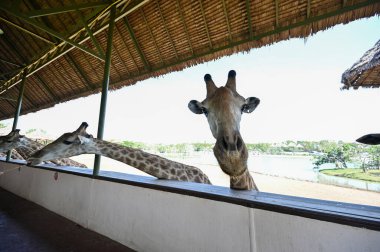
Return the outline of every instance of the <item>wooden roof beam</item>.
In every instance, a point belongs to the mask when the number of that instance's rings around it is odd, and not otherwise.
[[[245,1],[246,5],[247,21],[248,25],[249,35],[250,40],[253,36],[253,32],[252,23],[251,17],[250,4],[250,0],[247,0]]]
[[[150,70],[151,68],[148,63],[145,57],[145,56],[142,51],[134,34],[134,32],[128,21],[127,17],[124,17],[123,19],[124,23],[126,26],[128,30],[129,34],[131,37],[133,43],[140,57],[143,62],[144,66],[146,70]]]
[[[56,103],[57,102],[59,101],[59,97],[58,97],[54,94],[50,88],[41,78],[38,74],[33,75],[35,76],[38,81],[47,92],[53,99]]]
[[[279,0],[275,0],[275,26],[276,28],[279,27]]]
[[[176,0],[177,7],[177,11],[179,12],[183,26],[184,26],[185,31],[188,41],[188,42],[192,55],[194,55],[193,45],[192,44],[189,33],[187,25],[185,21],[184,15],[183,13],[183,9],[179,1],[180,0]]]
[[[169,64],[152,69],[152,71],[159,71],[168,68],[199,58],[206,56],[210,54],[236,46],[244,44],[253,40],[259,40],[265,37],[285,31],[306,25],[331,17],[359,8],[364,7],[370,4],[373,4],[377,0],[369,0],[369,1],[356,4],[352,6],[347,6],[343,9],[332,11],[332,12],[317,16],[313,16],[308,19],[291,24],[286,26],[282,26],[278,28],[271,31],[266,32],[255,35],[252,39],[248,39],[221,46],[210,51],[199,53],[191,57],[183,58],[177,62]],[[115,82],[111,85],[118,85],[120,82]],[[138,77],[140,75],[134,75],[130,78]]]
[[[73,68],[77,71],[84,80],[86,85],[87,86],[89,90],[93,90],[94,88],[90,82],[87,76],[84,72],[82,68],[78,65],[69,53],[65,55],[67,57],[65,57]]]
[[[8,115],[4,113],[3,109],[0,108],[0,113],[5,117],[9,116]]]
[[[74,49],[75,47],[64,42],[57,45],[38,59],[32,62],[27,66],[29,70],[27,75],[29,76],[35,73],[47,65],[61,57],[65,54]],[[132,0],[130,3],[123,0],[119,3],[117,3],[121,10],[117,15],[115,22],[121,19],[133,11],[137,9],[148,2],[150,0]],[[104,18],[107,18],[107,14],[102,12],[92,21],[93,27],[96,27],[93,35],[95,35],[103,31],[107,28],[109,24],[99,21]],[[21,82],[20,73],[10,79],[2,85],[0,87],[0,94],[6,90]],[[79,43],[83,43],[89,39],[89,35],[83,33],[84,27],[69,36],[69,38],[74,39]],[[1,0],[0,3],[1,6]]]
[[[145,24],[147,27],[153,42],[158,53],[161,63],[164,64],[164,61],[162,56],[161,51],[160,51],[155,38],[152,32],[152,30],[151,30],[146,18],[145,14],[143,10],[143,8],[141,8],[140,11],[144,20]]]
[[[17,68],[19,69],[12,70],[8,72],[0,74],[0,78],[1,78],[5,77],[5,79],[7,75],[11,75],[19,72],[22,68]]]
[[[10,14],[31,25],[57,38],[93,56],[103,61],[104,61],[104,57],[102,57],[96,53],[92,50],[76,42],[71,39],[65,37],[58,32],[57,32],[50,28],[40,23],[30,19],[26,17],[17,11],[16,11],[12,8],[8,8],[4,5],[0,4],[0,9],[1,9]]]
[[[103,7],[107,5],[111,4],[111,1],[97,1],[99,2],[94,2],[77,4],[73,4],[69,6],[64,6],[56,8],[52,8],[29,11],[26,14],[28,18],[33,18],[51,15],[54,15],[73,11],[97,7]]]
[[[10,105],[13,109],[14,105],[12,102],[11,103],[9,99],[5,99],[5,100],[8,104],[9,105]],[[17,102],[17,101],[18,100],[14,101]],[[12,100],[13,102],[13,99]]]
[[[126,71],[129,76],[130,74],[130,73],[128,69],[128,67],[122,58],[117,47],[115,45],[113,48],[114,52],[123,66]],[[120,34],[119,35],[119,36],[123,36],[120,33],[120,32],[116,24],[115,25],[115,29],[114,33]],[[115,69],[116,71],[116,66]]]
[[[222,0],[224,14],[226,19],[227,28],[229,36],[230,41],[232,41],[232,37],[230,24],[228,16],[228,14],[226,6],[225,0]]]
[[[205,17],[204,8],[203,10],[202,0],[199,0],[199,4],[200,6],[201,12],[205,27],[206,32],[208,39],[210,49],[211,48],[213,47],[212,44],[211,38],[209,32],[208,25],[207,27],[207,22]]]
[[[21,67],[19,64],[12,62],[11,61],[0,58],[0,61],[14,66]]]
[[[122,39],[121,41],[124,45],[127,50],[129,58],[132,60],[138,72],[140,72],[139,68],[137,64],[137,63],[132,55],[128,46],[124,40]],[[115,25],[116,30],[120,35],[121,33],[117,25]]]
[[[176,50],[174,42],[170,34],[168,28],[167,30],[166,22],[162,14],[162,11],[160,5],[156,0],[155,2],[158,8],[160,17],[163,23],[164,28],[167,35],[172,48],[175,54],[176,59],[178,59],[178,57],[177,50]]]
[[[3,36],[2,38],[3,42],[5,42],[9,48],[13,49],[12,50],[11,52],[17,55],[17,56],[22,63],[22,64],[26,64],[27,62],[26,58],[22,55],[20,53],[15,47],[14,44],[9,41],[6,36]]]
[[[10,25],[24,32],[29,34],[30,35],[35,37],[47,43],[52,44],[54,45],[55,43],[35,33],[31,31],[30,31],[23,27],[19,25],[15,24],[15,23],[1,17],[0,16],[0,20],[1,20]]]
[[[76,9],[76,12],[79,16],[82,24],[90,37],[90,38],[97,49],[100,56],[102,56],[104,59],[105,55],[104,52],[102,48],[98,42],[98,41],[93,34],[81,12],[80,13],[79,9]],[[75,3],[74,0],[69,0],[73,3]]]
[[[0,100],[7,100],[15,102],[18,100],[15,100],[15,99],[2,96],[0,96]]]
[[[34,107],[36,107],[36,105],[28,95],[27,95],[24,91],[23,96],[27,102],[28,102]]]

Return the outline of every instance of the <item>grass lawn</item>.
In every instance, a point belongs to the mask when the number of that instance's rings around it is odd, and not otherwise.
[[[342,177],[356,179],[374,182],[379,182],[380,184],[380,170],[369,170],[365,173],[360,169],[355,169],[349,168],[347,169],[329,169],[321,170],[320,172],[327,175]]]

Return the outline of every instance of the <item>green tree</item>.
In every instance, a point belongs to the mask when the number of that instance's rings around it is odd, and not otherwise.
[[[369,146],[367,150],[369,158],[368,166],[371,168],[380,169],[380,146]]]
[[[212,149],[212,144],[206,143],[193,143],[192,146],[193,146],[193,150],[198,152],[199,151],[211,151]]]
[[[311,153],[315,151],[318,151],[318,143],[309,141],[297,141],[297,144],[301,146],[302,146],[302,150],[305,152],[307,152]]]
[[[175,144],[174,147],[176,153],[187,153],[188,147],[188,145],[184,143],[180,143],[182,144]]]
[[[313,163],[317,167],[321,166],[322,164],[329,163],[334,163],[336,168],[342,168],[342,166],[347,169],[347,162],[351,161],[351,148],[352,148],[350,144],[345,144],[339,145],[335,143],[336,144],[332,144],[330,141],[330,144],[324,143],[326,148],[323,154],[319,156],[315,157],[315,159]]]
[[[135,142],[126,140],[122,142],[121,141],[121,145],[132,148],[139,149],[147,149],[147,146],[143,143],[139,142]]]

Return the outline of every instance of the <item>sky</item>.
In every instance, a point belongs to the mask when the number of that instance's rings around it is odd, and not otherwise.
[[[125,140],[152,143],[166,143],[215,142],[208,125],[206,118],[202,115],[193,114],[187,107],[188,102],[193,99],[201,101],[205,98],[206,92],[203,76],[207,73],[211,74],[216,85],[220,86],[226,83],[228,71],[234,69],[237,73],[237,91],[246,98],[252,96],[257,97],[262,101],[254,112],[242,115],[241,134],[246,143],[294,141],[301,140],[317,141],[322,140],[340,140],[351,142],[364,134],[380,132],[380,117],[378,111],[380,107],[380,89],[341,90],[341,74],[349,68],[369,49],[380,39],[380,20],[377,16],[369,19],[363,19],[344,25],[339,25],[305,39],[292,39],[257,49],[253,49],[248,53],[241,53],[154,78],[139,82],[135,85],[109,92],[105,126],[104,139],[111,140]],[[84,121],[89,123],[88,132],[96,136],[100,103],[100,94],[57,105],[53,108],[43,110],[20,117],[17,125],[22,134],[33,128],[46,130],[49,136],[57,137],[65,132],[73,131]],[[12,120],[6,120],[1,122],[12,126]]]

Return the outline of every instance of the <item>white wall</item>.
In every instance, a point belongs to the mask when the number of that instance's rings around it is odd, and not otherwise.
[[[20,171],[15,170],[0,176],[0,186],[5,189],[42,206],[86,227],[139,251],[163,251],[167,252],[192,251],[231,251],[236,252],[261,251],[379,251],[380,239],[380,232],[272,212],[216,201],[100,180],[63,173],[58,173],[58,180],[54,179],[55,171],[51,171],[27,167],[22,167]],[[17,165],[0,162],[0,170],[16,167]]]

